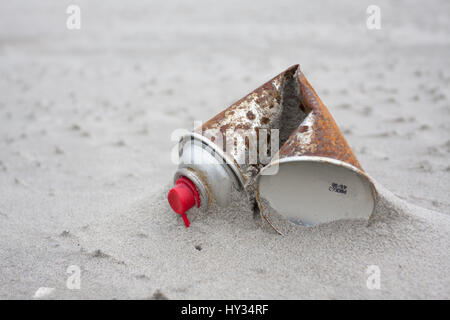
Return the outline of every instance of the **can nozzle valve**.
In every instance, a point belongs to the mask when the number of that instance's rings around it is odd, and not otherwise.
[[[175,186],[169,191],[168,196],[168,201],[173,210],[178,214],[180,214],[182,217],[186,227],[189,227],[190,223],[186,214],[186,211],[190,210],[197,202],[197,207],[200,207],[200,199],[199,194],[195,185],[191,180],[186,177],[182,176],[175,182]]]

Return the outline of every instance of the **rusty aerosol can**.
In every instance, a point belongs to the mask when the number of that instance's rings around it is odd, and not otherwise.
[[[245,192],[266,221],[276,229],[262,203],[261,199],[288,221],[298,224],[311,225],[334,220],[352,218],[368,218],[374,209],[376,198],[375,188],[370,178],[366,175],[332,117],[300,70],[299,66],[295,64],[223,111],[192,132],[183,136],[179,143],[180,163],[174,177],[175,186],[168,193],[168,200],[174,211],[182,216],[187,227],[189,222],[186,212],[194,206],[205,210],[214,203],[220,206],[228,206],[233,188]]]

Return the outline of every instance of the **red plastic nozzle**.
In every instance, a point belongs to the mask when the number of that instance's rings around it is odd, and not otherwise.
[[[197,201],[197,207],[200,207],[200,201],[199,194],[194,184],[191,180],[186,177],[182,176],[176,182],[175,186],[169,191],[168,196],[168,201],[173,210],[177,213],[181,215],[186,226],[189,227],[190,223],[185,212],[194,206]]]

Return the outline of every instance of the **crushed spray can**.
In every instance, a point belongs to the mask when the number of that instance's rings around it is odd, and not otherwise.
[[[235,189],[246,193],[250,202],[254,202],[254,207],[259,209],[262,216],[275,230],[259,199],[264,198],[272,207],[294,223],[315,224],[315,220],[309,220],[294,214],[295,206],[300,209],[302,205],[298,198],[287,198],[282,195],[294,195],[296,185],[289,177],[281,178],[287,171],[288,163],[295,162],[320,164],[327,163],[326,170],[331,166],[347,169],[361,177],[367,177],[367,183],[351,184],[346,180],[335,178],[328,188],[328,192],[342,193],[352,191],[361,187],[368,187],[375,196],[373,185],[362,169],[333,119],[301,72],[299,66],[295,65],[273,78],[208,121],[199,128],[181,138],[179,144],[180,163],[174,177],[175,186],[168,193],[168,200],[173,210],[182,216],[187,228],[190,224],[186,212],[194,206],[207,210],[213,203],[224,207],[229,204],[231,192]],[[315,176],[303,165],[300,170],[296,177],[300,182],[311,183]],[[353,212],[343,214],[339,213],[334,215],[335,219],[354,216]],[[319,191],[316,195],[306,190],[305,194],[311,198],[322,195]],[[314,211],[313,215],[324,215],[324,207]],[[362,208],[363,216],[367,215],[370,205]],[[357,197],[356,208],[364,201]],[[328,219],[317,219],[318,223]],[[322,201],[317,198],[317,206]],[[287,202],[292,201],[292,208]],[[309,176],[303,177],[306,172]]]

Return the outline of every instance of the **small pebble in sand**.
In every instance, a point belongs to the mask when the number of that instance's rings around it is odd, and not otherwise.
[[[420,171],[429,173],[430,172],[434,171],[433,170],[431,163],[429,161],[425,160],[425,161],[420,162],[416,168],[418,168]]]
[[[415,118],[414,117],[410,117],[406,118],[401,116],[396,118],[395,118],[391,121],[397,123],[401,123],[414,122],[415,120]]]
[[[159,290],[158,290],[152,295],[151,299],[154,300],[168,300],[168,298]]]
[[[92,254],[92,257],[101,258],[109,258],[110,256],[99,249],[95,250]]]
[[[126,144],[123,140],[118,140],[120,141],[117,141],[113,144],[116,146],[122,147],[127,145]]]
[[[69,128],[74,131],[78,131],[82,129],[81,128],[78,124],[74,124]]]
[[[55,154],[59,155],[64,154],[64,152],[60,147],[56,146],[54,151],[55,153]]]
[[[392,104],[396,104],[397,102],[397,100],[395,98],[391,97],[385,100],[385,103]]]
[[[348,128],[342,128],[342,130],[341,130],[343,134],[348,135],[354,134],[353,133],[352,129]]]
[[[70,235],[70,231],[66,230],[63,230],[60,234],[61,237],[69,237]]]
[[[344,109],[351,109],[352,106],[350,104],[346,103],[342,103],[342,104],[337,105],[337,108]]]
[[[43,287],[39,287],[35,293],[34,292],[33,298],[38,299],[44,298],[50,296],[55,290],[55,288]]]
[[[138,233],[137,232],[136,237],[141,238],[148,238],[148,235],[144,233]]]

